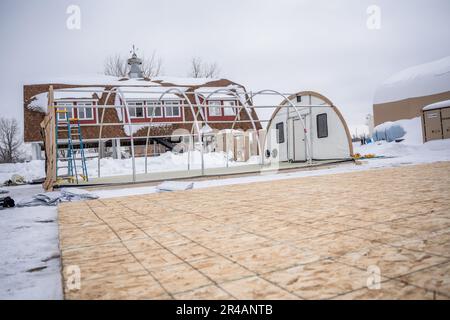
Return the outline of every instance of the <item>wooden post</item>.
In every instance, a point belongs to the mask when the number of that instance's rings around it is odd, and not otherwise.
[[[46,178],[43,184],[44,190],[48,191],[52,191],[55,183],[56,183],[56,164],[57,158],[56,152],[57,152],[55,131],[56,125],[56,111],[54,105],[54,95],[53,86],[50,85],[48,95],[48,107],[47,113],[40,125],[45,147],[46,164]]]

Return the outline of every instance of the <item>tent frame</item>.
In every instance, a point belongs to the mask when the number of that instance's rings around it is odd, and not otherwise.
[[[313,165],[312,150],[313,146],[311,133],[308,129],[301,113],[304,108],[309,108],[309,113],[315,107],[326,107],[335,108],[329,100],[325,99],[326,105],[306,105],[296,106],[291,100],[300,93],[288,94],[270,89],[266,89],[255,92],[246,92],[243,87],[220,88],[209,92],[189,91],[184,91],[179,88],[173,87],[163,90],[159,87],[154,87],[156,91],[152,91],[153,87],[149,87],[148,93],[160,94],[156,106],[161,105],[161,103],[168,94],[176,94],[182,102],[179,107],[189,109],[193,116],[193,120],[180,122],[158,121],[158,125],[165,124],[169,125],[178,124],[192,124],[190,134],[176,134],[177,137],[189,137],[189,144],[188,153],[194,148],[194,141],[197,139],[201,153],[201,175],[205,176],[205,166],[204,157],[205,147],[204,138],[210,134],[202,132],[201,124],[207,125],[216,123],[227,124],[232,131],[238,123],[250,123],[255,133],[257,141],[257,151],[260,156],[260,165],[265,166],[265,156],[263,151],[267,141],[267,133],[262,140],[257,125],[266,122],[269,129],[272,119],[265,120],[255,119],[252,113],[259,109],[276,109],[274,114],[281,108],[287,108],[289,117],[291,108],[296,113],[305,133],[305,140],[307,160],[307,165]],[[93,105],[92,108],[101,109],[101,114],[97,119],[97,124],[86,124],[86,126],[99,126],[99,133],[97,141],[99,148],[105,140],[112,139],[103,137],[104,127],[109,126],[128,126],[129,132],[129,138],[118,138],[118,140],[126,139],[130,141],[132,168],[132,183],[137,182],[135,144],[136,139],[145,139],[145,173],[147,173],[148,151],[150,139],[155,138],[167,138],[173,136],[156,136],[151,134],[151,129],[155,123],[155,107],[148,123],[144,123],[147,135],[136,137],[133,128],[136,124],[142,127],[143,123],[134,123],[130,116],[130,107],[124,93],[142,93],[142,91],[133,91],[132,87],[116,87],[101,90],[85,88],[55,89],[50,85],[48,97],[48,111],[41,125],[41,131],[44,138],[46,158],[46,179],[44,183],[44,188],[49,191],[56,183],[57,177],[54,169],[56,162],[56,142],[54,130],[56,121],[55,104],[55,92],[61,91],[98,93],[96,94],[103,97],[103,93],[108,93],[102,105]],[[225,94],[239,102],[236,106],[236,114],[233,120],[209,121],[204,112],[209,108],[208,101],[217,94]],[[120,123],[105,123],[105,110],[114,107],[117,111],[121,110],[122,118]],[[255,105],[255,98],[262,98],[266,96],[282,97],[283,101],[278,105],[263,104]],[[120,104],[107,105],[113,93],[120,98]],[[101,156],[99,150],[97,167],[99,179],[101,176]],[[241,120],[240,115],[243,110],[247,116],[249,120]],[[193,94],[196,103],[192,103],[188,96]],[[229,108],[229,106],[215,105],[214,108]],[[77,108],[77,106],[66,106],[66,108]],[[191,166],[188,162],[188,171]],[[227,156],[227,168],[228,166],[228,154]],[[202,103],[198,102],[202,99]]]

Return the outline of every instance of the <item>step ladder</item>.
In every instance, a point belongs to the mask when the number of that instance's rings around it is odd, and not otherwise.
[[[56,130],[55,134],[56,142],[56,177],[57,183],[64,181],[79,184],[80,179],[86,183],[88,180],[88,175],[81,129],[80,123],[78,118],[71,118],[72,111],[62,107],[56,108]],[[79,154],[77,157],[77,153],[74,147],[74,141],[78,140],[79,148]],[[60,134],[66,133],[67,142],[61,142]],[[63,149],[60,150],[60,146],[65,144],[68,144],[65,154]],[[67,174],[60,175],[59,171],[62,169],[67,169]],[[60,117],[61,113],[65,115],[65,117]],[[64,163],[64,165],[60,165],[60,163]]]

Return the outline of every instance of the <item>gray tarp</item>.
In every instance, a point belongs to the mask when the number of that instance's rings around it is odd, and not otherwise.
[[[46,206],[55,206],[59,203],[69,201],[80,200],[97,199],[98,196],[87,191],[82,189],[72,188],[67,188],[60,191],[56,191],[36,194],[32,198],[26,199],[20,201],[15,205],[18,207]]]
[[[193,188],[194,184],[193,182],[171,181],[165,181],[157,186],[156,188],[157,188],[159,192],[166,192],[177,191],[188,190]]]

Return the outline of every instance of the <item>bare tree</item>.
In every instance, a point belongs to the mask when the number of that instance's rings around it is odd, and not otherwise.
[[[143,56],[142,61],[141,69],[143,73],[144,77],[150,78],[155,77],[161,75],[162,71],[162,58],[158,57],[156,53],[156,51],[153,51],[150,57],[146,58],[148,57]]]
[[[128,68],[127,60],[122,57],[118,54],[116,54],[108,57],[105,61],[104,71],[105,75],[115,76],[120,77],[125,77],[127,76]]]
[[[188,75],[194,78],[198,78],[202,77],[202,67],[203,63],[200,57],[193,57],[191,60],[191,67],[190,71]]]
[[[220,72],[217,63],[213,62],[215,63],[207,64],[204,67],[204,77],[207,78],[216,78],[218,77]]]
[[[108,56],[105,61],[104,70],[104,74],[113,76],[122,77],[127,77],[129,69],[127,59],[118,54]],[[157,56],[156,51],[153,51],[150,57],[142,57],[142,63],[141,68],[144,77],[149,78],[155,77],[161,75],[162,71],[162,67],[163,63],[161,58]]]
[[[217,63],[207,63],[203,62],[201,58],[197,57],[193,57],[191,60],[190,72],[189,70],[188,76],[195,78],[215,78],[219,76],[219,68]]]
[[[22,156],[20,149],[22,143],[20,135],[20,131],[18,123],[16,119],[10,119],[0,118],[0,162],[4,163],[8,163],[20,161]]]

